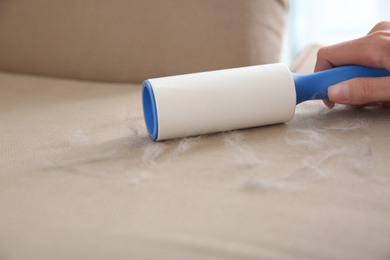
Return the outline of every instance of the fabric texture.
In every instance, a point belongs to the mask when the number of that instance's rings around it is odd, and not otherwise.
[[[148,139],[142,115],[140,84],[94,83],[14,74],[2,72],[0,79],[0,260],[84,259],[389,259],[390,255],[390,179],[389,164],[390,154],[388,109],[380,108],[366,109],[338,106],[330,111],[320,102],[309,102],[298,105],[293,121],[283,124],[154,143]],[[311,63],[315,57],[306,57]]]
[[[195,1],[169,0],[118,0],[114,1],[96,0],[83,1],[73,0],[52,1],[48,0],[1,0],[0,5],[0,70],[5,71],[88,80],[115,82],[140,82],[144,79],[156,77],[277,62],[280,54],[281,43],[287,10],[287,0],[270,1],[265,0],[199,0]]]

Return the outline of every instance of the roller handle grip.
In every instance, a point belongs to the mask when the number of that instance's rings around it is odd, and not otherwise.
[[[329,99],[327,93],[328,87],[333,85],[353,78],[364,77],[381,77],[390,76],[390,72],[385,69],[381,69],[366,67],[358,65],[348,65],[344,66],[338,67],[323,71],[310,74],[298,74],[292,73],[295,85],[297,99],[296,104],[309,100],[324,99]]]

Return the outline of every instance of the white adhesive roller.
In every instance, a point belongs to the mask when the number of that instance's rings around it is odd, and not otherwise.
[[[142,91],[143,106],[145,121],[149,135],[152,140],[162,140],[253,127],[286,122],[292,119],[294,115],[296,104],[311,99],[327,99],[327,88],[331,85],[357,76],[386,76],[390,74],[387,70],[350,65],[322,72],[306,75],[292,74],[286,65],[279,63],[277,64],[262,65],[175,76],[151,79],[144,81]]]

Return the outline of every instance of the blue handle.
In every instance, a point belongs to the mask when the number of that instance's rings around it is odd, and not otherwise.
[[[354,78],[361,77],[381,77],[390,76],[390,72],[385,69],[379,69],[367,67],[356,65],[347,65],[315,73],[309,74],[298,74],[292,73],[295,85],[296,91],[297,100],[296,104],[309,100],[322,99],[328,99],[327,91],[329,86]]]

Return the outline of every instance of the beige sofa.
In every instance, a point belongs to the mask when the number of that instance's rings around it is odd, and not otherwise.
[[[92,1],[0,0],[0,186],[0,259],[329,259],[390,259],[390,212],[389,129],[388,110],[380,108],[362,110],[340,105],[330,111],[319,102],[309,102],[299,105],[293,120],[284,124],[162,142],[153,142],[148,139],[143,120],[140,90],[142,80],[153,77],[274,62],[279,60],[282,38],[288,7],[286,1],[247,0],[243,1],[225,0],[140,0]],[[291,67],[292,71],[311,72],[315,62],[316,47],[303,51]]]

